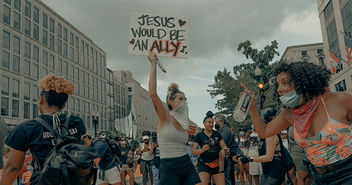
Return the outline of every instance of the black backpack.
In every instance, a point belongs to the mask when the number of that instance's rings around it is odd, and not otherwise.
[[[95,184],[96,178],[96,172],[97,170],[94,166],[94,160],[97,156],[97,152],[91,147],[80,144],[78,140],[74,137],[68,135],[69,116],[66,116],[65,121],[60,134],[47,123],[46,121],[39,117],[34,119],[37,121],[54,135],[55,139],[55,144],[47,157],[42,169],[40,165],[37,157],[33,155],[35,161],[34,163],[34,167],[39,174],[35,174],[38,176],[33,183],[39,185],[88,185]]]
[[[99,139],[98,138],[94,140],[93,139],[92,146],[98,141],[103,142],[107,144],[111,152],[107,152],[103,155],[106,155],[113,159],[113,161],[112,159],[108,165],[105,166],[107,167],[117,162],[121,164],[120,158],[121,156],[121,151],[119,146],[116,142],[109,140],[111,139],[106,138],[102,139],[103,138]],[[105,170],[107,169],[103,169],[101,170]]]

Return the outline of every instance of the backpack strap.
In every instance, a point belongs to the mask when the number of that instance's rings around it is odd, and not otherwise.
[[[34,120],[38,122],[53,134],[54,134],[55,138],[57,138],[59,136],[57,132],[58,131],[56,131],[43,119],[39,117],[35,118]]]
[[[70,129],[68,129],[70,117],[72,117],[70,115],[66,114],[64,125],[64,130],[63,128],[62,134],[63,136],[67,136],[68,134],[68,130]]]

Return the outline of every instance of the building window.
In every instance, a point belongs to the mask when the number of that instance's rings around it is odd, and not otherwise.
[[[9,110],[9,99],[5,97],[2,97],[1,100],[1,115],[4,116],[8,116]]]
[[[25,3],[25,16],[31,18],[31,5],[27,0]]]
[[[19,117],[19,100],[17,99],[12,99],[12,113],[11,111],[12,117],[17,118]]]
[[[336,25],[336,23],[334,19],[329,25],[328,24],[326,31],[327,29],[328,42],[330,50],[336,57],[341,58],[340,47],[339,48],[338,35]],[[331,1],[330,2],[331,4]]]
[[[37,80],[39,79],[39,68],[37,64],[32,64],[32,69],[33,67],[32,72],[32,77]]]
[[[19,11],[21,11],[21,0],[14,0],[14,8]]]
[[[319,55],[323,55],[323,49],[317,49],[317,54]]]
[[[10,50],[10,33],[6,31],[3,31],[3,40],[2,45],[4,49]]]
[[[44,12],[43,14],[43,27],[47,29],[48,27],[48,17]]]
[[[30,103],[28,102],[24,102],[24,119],[30,119]]]
[[[331,0],[326,7],[324,11],[325,17],[326,20],[332,13],[333,11],[333,4]]]
[[[9,78],[5,76],[2,76],[1,85],[1,94],[4,95],[8,96],[9,94]]]
[[[68,73],[68,63],[64,61],[63,64],[62,68],[63,72],[67,77]]]
[[[39,23],[39,9],[35,7],[34,6],[33,17],[34,23],[35,21],[38,25]]]
[[[14,13],[14,27],[18,30],[22,29],[20,28],[21,24],[21,20],[20,19],[21,17],[19,13],[15,12]]]
[[[62,26],[63,25],[59,24],[57,26],[57,33],[59,38],[63,37],[62,36]]]
[[[323,66],[324,66],[324,57],[319,57],[319,64]]]
[[[24,96],[24,100],[28,100],[29,102],[30,98],[30,84],[26,83],[24,83],[23,88]]]
[[[12,97],[17,98],[19,98],[19,84],[20,86],[19,80],[12,79]]]
[[[26,19],[25,20],[25,34],[30,37],[31,35],[31,24],[30,20]]]
[[[34,61],[37,61],[38,63],[39,59],[39,48],[38,47],[33,45],[33,57]]]
[[[39,41],[39,26],[37,24],[33,24],[33,38],[38,41]]]
[[[30,43],[26,42],[25,43],[25,54],[24,55],[26,59],[30,59],[31,57],[31,47]]]
[[[352,1],[350,0],[346,3],[345,7],[342,8],[341,13],[343,22],[344,32],[347,33],[351,33],[352,31]]]
[[[38,87],[34,86],[31,86],[32,100],[32,101],[36,102],[39,98],[38,89],[39,91]]]
[[[5,69],[9,70],[10,60],[10,56],[9,52],[8,52],[4,50],[2,52],[2,67],[7,68]]]
[[[74,60],[74,50],[72,46],[70,48],[70,59],[73,60]]]
[[[42,65],[46,66],[47,68],[48,64],[48,55],[46,51],[43,51],[42,54]]]
[[[70,33],[70,43],[73,47],[74,45],[74,34],[72,33]]]
[[[68,47],[67,43],[64,43],[64,47],[63,50],[64,56],[68,57],[66,56],[68,56],[68,52],[67,49],[68,51]]]
[[[343,80],[341,81],[335,85],[336,90],[337,92],[346,91],[346,87],[345,80]]]
[[[307,54],[307,51],[301,51],[302,58],[303,57],[309,56]]]
[[[60,54],[62,53],[62,41],[59,39],[57,39],[57,49]]]
[[[54,66],[55,60],[55,56],[54,55],[50,55],[49,60],[49,68],[55,70]]]
[[[54,33],[54,26],[55,24],[53,19],[51,17],[50,19],[50,32],[53,33]]]
[[[19,54],[20,54],[20,38],[16,36],[13,36],[13,49],[14,53]]]
[[[10,20],[11,15],[10,12],[10,8],[8,6],[4,5],[3,8],[3,22],[4,22],[10,25],[11,23],[11,18]]]
[[[50,34],[50,48],[53,49],[54,49],[55,42],[54,41],[54,35]]]
[[[48,45],[48,35],[47,31],[43,29],[43,37],[42,41],[44,45]]]
[[[12,65],[12,70],[17,73],[20,73],[20,57],[16,55],[13,55],[12,62],[13,60]]]
[[[29,76],[30,76],[30,62],[26,60],[24,60],[24,67],[23,72],[24,70],[24,75]]]
[[[33,116],[32,114],[33,118],[39,117],[38,116],[38,109],[37,104],[33,104],[32,107],[33,105]]]
[[[68,32],[66,28],[64,28],[64,36],[63,34],[64,38],[64,42],[65,40],[67,43]]]
[[[59,73],[62,73],[62,59],[58,58],[57,62],[56,69]]]

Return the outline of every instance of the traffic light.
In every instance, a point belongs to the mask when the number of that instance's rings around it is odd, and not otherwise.
[[[261,81],[258,85],[259,89],[260,101],[260,109],[263,109],[263,105],[265,101],[266,98],[264,94],[265,94],[264,83],[262,82]]]

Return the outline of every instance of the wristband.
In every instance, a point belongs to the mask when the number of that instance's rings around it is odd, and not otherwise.
[[[253,162],[253,157],[250,157],[250,160],[248,161]]]

